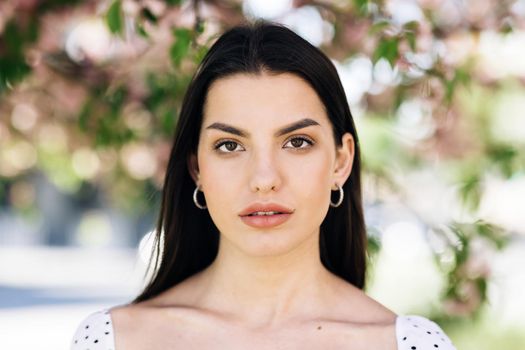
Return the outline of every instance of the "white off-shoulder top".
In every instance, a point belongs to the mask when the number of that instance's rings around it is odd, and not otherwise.
[[[396,330],[397,346],[398,350],[456,350],[450,339],[436,323],[424,317],[416,315],[403,315],[396,318]],[[93,313],[86,317],[79,325],[71,341],[71,350],[115,350],[114,333],[110,312],[107,308]]]

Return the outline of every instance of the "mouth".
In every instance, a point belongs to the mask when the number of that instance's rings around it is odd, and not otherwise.
[[[254,212],[250,214],[246,215],[249,216],[268,216],[275,215],[284,214],[286,213],[275,211],[257,211],[259,212]]]
[[[256,228],[268,228],[278,226],[286,222],[296,210],[282,204],[275,202],[255,202],[250,205],[240,212],[239,215],[242,221],[247,225]]]
[[[241,220],[247,225],[256,228],[270,228],[278,226],[283,224],[291,217],[292,213],[288,213],[271,211],[272,212],[256,212],[243,216],[241,216]]]

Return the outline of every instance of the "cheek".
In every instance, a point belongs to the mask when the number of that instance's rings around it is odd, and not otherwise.
[[[326,216],[330,204],[331,170],[333,167],[332,156],[329,151],[323,151],[315,154],[310,157],[306,157],[302,160],[292,161],[287,164],[289,184],[290,188],[293,189],[293,193],[297,207],[301,211],[299,222],[308,227],[318,227],[322,222]]]
[[[201,181],[204,188],[206,192],[213,192],[220,191],[221,188],[231,183],[231,181],[225,180],[231,176],[231,169],[210,157],[206,157],[202,161],[200,164],[204,165],[200,168],[201,174]]]
[[[309,157],[299,158],[293,159],[288,161],[286,166],[290,183],[295,187],[299,187],[306,194],[310,196],[324,196],[326,191],[331,185],[331,170],[333,166],[332,162],[330,161],[332,156],[330,152],[322,150],[317,152]]]
[[[241,172],[235,169],[235,167],[228,166],[223,160],[212,157],[203,156],[199,161],[200,167],[200,178],[205,194],[206,203],[210,211],[219,215],[224,212],[230,211],[233,209],[229,206],[225,206],[225,203],[229,203],[233,204],[233,200],[234,200],[239,191],[239,184]]]

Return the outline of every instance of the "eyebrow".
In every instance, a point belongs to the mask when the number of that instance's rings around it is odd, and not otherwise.
[[[298,121],[285,126],[277,131],[273,136],[278,137],[302,128],[310,126],[320,126],[320,124],[314,120],[309,118],[305,118]],[[206,129],[215,129],[243,137],[248,137],[249,133],[246,131],[223,123],[216,122],[206,127]]]

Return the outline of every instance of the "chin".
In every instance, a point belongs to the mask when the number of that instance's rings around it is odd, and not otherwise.
[[[300,239],[297,237],[293,237],[290,232],[276,231],[275,232],[265,231],[267,232],[260,231],[256,233],[248,233],[241,240],[236,242],[237,247],[248,255],[256,257],[264,257],[284,255],[300,246],[301,244],[307,237]]]

